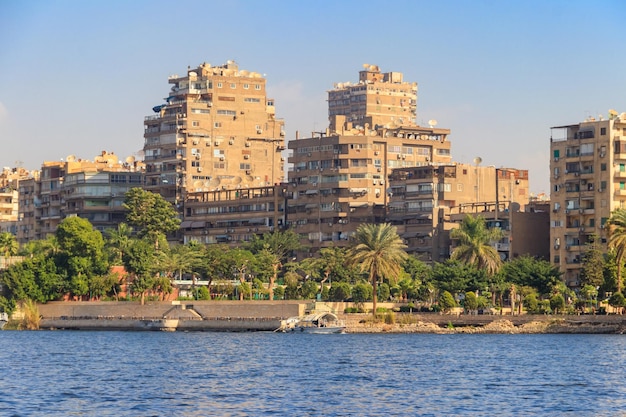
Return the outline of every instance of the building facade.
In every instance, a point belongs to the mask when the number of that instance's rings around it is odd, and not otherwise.
[[[497,250],[501,252],[501,259],[508,259],[511,255],[510,217],[512,212],[518,212],[528,201],[529,192],[528,171],[509,168],[499,168],[457,163],[394,169],[389,178],[387,220],[398,228],[398,232],[408,246],[407,251],[428,262],[439,262],[449,258],[451,251],[449,233],[467,214],[485,217],[488,227],[496,227],[502,229],[505,236],[501,241],[493,243]]]
[[[127,191],[134,187],[143,187],[143,163],[130,156],[121,162],[114,153],[103,152],[92,161],[79,159],[70,154],[64,161],[44,162],[38,176],[19,182],[19,209],[17,233],[18,243],[23,244],[31,240],[44,239],[55,233],[59,223],[66,217],[75,216],[88,219],[97,230],[104,231],[115,227],[125,219],[125,210],[122,205]]]
[[[604,225],[613,210],[626,207],[626,113],[618,114],[611,110],[607,119],[598,120],[591,118],[577,124],[553,127],[550,145],[551,199],[552,208],[550,218],[551,261],[563,271],[563,279],[568,286],[577,288],[580,284],[581,264],[589,242],[596,236],[599,242],[606,250],[607,232]]]
[[[335,84],[334,89],[328,91],[328,99],[329,125],[331,132],[340,132],[346,122],[351,126],[375,130],[379,127],[415,126],[417,102],[417,83],[403,82],[403,74],[399,72],[392,72],[382,73],[377,65],[364,64],[357,83],[348,82]]]
[[[294,140],[289,142],[289,149],[293,151],[289,161],[294,165],[288,174],[289,192],[291,197],[288,201],[287,223],[302,237],[302,243],[311,247],[313,252],[325,246],[347,246],[349,237],[361,223],[384,223],[389,199],[387,178],[395,168],[426,166],[430,164],[450,164],[450,153],[449,130],[427,127],[408,126],[390,129],[382,128],[365,132],[358,128],[344,129],[343,134],[320,134],[315,137]]]
[[[146,189],[157,193],[178,207],[180,213],[184,211],[182,204],[187,193],[267,186],[282,182],[284,163],[281,153],[284,149],[284,121],[276,118],[274,101],[266,96],[266,80],[258,73],[242,70],[231,60],[224,65],[215,67],[205,63],[193,69],[189,68],[184,76],[173,75],[168,78],[171,88],[164,103],[153,108],[155,114],[145,118],[144,153],[146,168]]]

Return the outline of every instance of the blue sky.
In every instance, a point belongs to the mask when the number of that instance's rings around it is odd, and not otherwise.
[[[478,155],[484,164],[529,169],[532,193],[549,192],[548,158],[550,127],[579,122],[590,116],[606,115],[609,109],[626,112],[626,2],[620,0],[594,1],[403,1],[381,2],[357,1],[206,1],[202,2],[142,1],[54,1],[0,0],[0,166],[14,166],[18,160],[28,169],[38,169],[44,160],[58,160],[70,154],[89,160],[105,149],[124,157],[135,154],[143,147],[143,119],[169,93],[168,74],[183,74],[187,67],[206,62],[219,65],[232,58],[244,69],[267,75],[269,95],[276,100],[277,116],[285,119],[288,138],[293,138],[297,129],[305,136],[327,126],[326,92],[335,82],[356,81],[363,63],[376,64],[384,71],[404,72],[405,80],[419,83],[417,122],[426,126],[428,119],[437,119],[439,127],[451,129],[452,153],[454,161],[470,163]]]

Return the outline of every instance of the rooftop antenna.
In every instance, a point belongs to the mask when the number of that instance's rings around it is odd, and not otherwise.
[[[433,119],[430,119],[428,122],[428,124],[430,128],[434,128],[438,123],[437,120]]]

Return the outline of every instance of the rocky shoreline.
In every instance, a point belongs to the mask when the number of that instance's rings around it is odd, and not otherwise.
[[[402,334],[416,333],[431,334],[624,334],[626,330],[626,323],[596,321],[584,322],[559,318],[555,319],[535,320],[522,323],[517,325],[510,320],[502,318],[494,320],[484,325],[455,325],[453,320],[443,327],[439,324],[427,321],[418,321],[414,323],[397,323],[391,324],[367,322],[350,323],[346,329],[346,333],[379,333]]]

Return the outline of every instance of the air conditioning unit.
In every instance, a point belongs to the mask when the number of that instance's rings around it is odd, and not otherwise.
[[[378,167],[377,170],[377,172],[381,172],[382,169],[380,168],[382,167]]]
[[[260,129],[257,129],[257,134],[261,134],[264,132]]]
[[[214,144],[215,146],[219,146],[220,144],[220,142],[219,141],[215,141]]]
[[[194,145],[198,145],[199,141],[198,139],[193,139],[192,142]]]
[[[245,171],[247,175],[250,175],[251,173],[251,171],[249,170],[247,170]]]
[[[248,154],[244,155],[244,159],[250,159],[250,155],[246,155]]]
[[[234,144],[234,140],[229,140],[229,145],[233,145]]]
[[[220,161],[224,161],[225,159],[225,157],[224,156],[220,156]]]
[[[560,246],[559,244],[555,244],[554,247],[555,250],[557,250],[561,247]]]
[[[246,147],[250,147],[251,146],[250,142],[246,142],[245,145]]]
[[[557,162],[559,161],[559,157],[554,157],[554,161]]]
[[[203,168],[201,167],[197,167],[197,171],[200,172],[202,172]]]
[[[568,251],[572,250],[571,249],[571,246],[570,245],[566,245],[565,249]]]
[[[374,154],[374,155],[378,155],[381,153],[379,151],[375,151]]]
[[[574,172],[574,176],[578,176],[581,174],[578,172]]]
[[[201,155],[200,153],[196,153],[195,157],[196,157],[197,160],[201,159]]]

